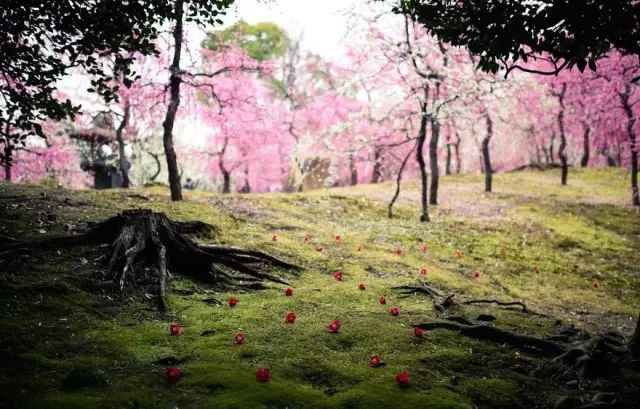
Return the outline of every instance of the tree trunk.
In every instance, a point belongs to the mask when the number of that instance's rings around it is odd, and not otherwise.
[[[397,175],[396,182],[396,189],[393,197],[388,206],[388,217],[391,219],[393,216],[393,207],[400,193],[402,176],[407,163],[412,153],[415,148],[415,144],[414,146],[407,154],[402,163]]]
[[[10,143],[10,139],[8,137],[5,141],[4,153],[3,164],[5,174],[3,179],[7,182],[11,182],[12,178],[12,156],[13,152],[12,147]]]
[[[350,183],[353,187],[354,186],[358,184],[358,175],[357,168],[354,163],[354,161],[353,154],[349,154],[349,159],[350,179]]]
[[[429,144],[429,153],[431,176],[429,203],[431,205],[437,205],[438,203],[439,172],[438,161],[438,151],[437,153],[440,129],[440,124],[437,118],[431,116],[431,136]]]
[[[631,89],[628,83],[625,86],[625,91],[619,94],[627,117],[627,132],[630,140],[631,158],[631,180],[632,202],[633,206],[640,206],[640,199],[638,187],[638,163],[637,140],[637,136],[635,130],[635,123],[636,119],[633,114],[632,106],[629,100],[631,95]]]
[[[639,313],[637,322],[635,330],[629,343],[629,349],[631,352],[633,357],[636,358],[640,358],[640,313]]]
[[[564,112],[565,114],[564,98],[566,91],[567,85],[565,82],[562,86],[561,92],[557,94],[560,106],[560,109],[557,117],[560,136],[560,144],[558,154],[561,164],[561,183],[563,186],[567,184],[568,170],[567,158],[566,153],[566,137],[564,123]]]
[[[484,169],[485,177],[485,192],[492,192],[492,179],[493,171],[491,163],[489,146],[493,133],[493,124],[490,115],[487,113],[485,113],[486,127],[486,133],[485,137],[482,142],[482,153]]]
[[[382,178],[382,159],[383,147],[378,145],[374,149],[374,162],[372,174],[372,183],[377,183],[381,182]]]
[[[459,148],[461,140],[458,134],[456,134],[456,141],[454,145],[454,149],[456,161],[456,174],[460,174],[461,170],[461,163],[460,152]]]
[[[549,154],[550,163],[553,163],[555,159],[554,158],[554,143],[556,135],[553,131],[550,139],[549,152],[548,150]]]
[[[449,136],[447,139],[446,146],[446,157],[445,174],[450,176],[451,172],[451,162],[452,160],[451,143]]]
[[[223,177],[223,180],[222,193],[230,193],[230,172],[226,169],[221,161],[219,163],[219,167]]]
[[[180,92],[181,76],[180,63],[183,32],[183,0],[176,0],[175,9],[175,26],[173,31],[174,45],[174,51],[173,60],[170,69],[171,72],[169,85],[170,91],[170,101],[163,125],[164,131],[163,136],[163,140],[168,169],[171,198],[174,202],[182,200],[180,177],[177,164],[177,159],[173,142],[173,129],[176,115],[180,101]]]
[[[584,133],[583,134],[583,155],[581,159],[581,167],[588,167],[588,165],[590,157],[590,128],[587,124],[583,124]]]
[[[426,101],[421,104],[421,119],[418,140],[416,157],[421,173],[421,207],[422,213],[420,219],[421,222],[429,222],[427,195],[428,185],[428,172],[427,174],[423,153],[424,146],[426,139],[426,128],[428,119],[426,113],[427,105],[426,107]]]
[[[130,114],[130,102],[127,100],[125,103],[123,119],[116,130],[116,139],[118,144],[119,154],[119,166],[123,177],[123,181],[122,188],[130,188],[130,182],[129,175],[128,171],[129,167],[126,160],[125,153],[125,144],[123,138],[123,133],[128,125]]]

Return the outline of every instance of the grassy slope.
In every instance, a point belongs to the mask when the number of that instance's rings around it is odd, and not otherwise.
[[[0,255],[0,303],[5,311],[0,321],[0,406],[40,408],[135,407],[313,408],[426,407],[430,408],[511,407],[543,407],[567,391],[521,374],[532,362],[507,348],[462,338],[450,332],[435,331],[418,340],[410,333],[410,324],[436,318],[431,302],[421,297],[398,298],[389,287],[418,281],[420,267],[429,268],[428,280],[435,286],[460,292],[462,296],[525,300],[532,309],[550,314],[554,319],[533,318],[514,312],[469,307],[456,312],[471,318],[484,311],[497,315],[499,326],[539,335],[552,332],[555,318],[594,330],[610,327],[629,332],[640,304],[640,223],[637,214],[627,204],[627,175],[613,170],[572,171],[569,187],[560,188],[556,172],[497,175],[495,194],[484,195],[479,174],[442,178],[441,205],[432,211],[434,221],[427,225],[417,223],[417,184],[407,183],[394,220],[386,219],[386,201],[392,189],[388,184],[296,194],[222,195],[189,192],[185,203],[171,204],[162,188],[123,192],[69,191],[29,186],[0,186],[0,235],[21,238],[64,233],[65,226],[82,231],[90,220],[101,220],[124,208],[151,207],[178,219],[197,219],[220,226],[221,232],[211,241],[264,250],[306,267],[304,274],[291,280],[296,295],[284,298],[281,287],[257,293],[170,295],[173,318],[160,317],[151,304],[137,299],[119,307],[95,286],[94,279],[103,269],[98,260],[102,249],[82,248],[32,253],[12,258]],[[164,366],[151,363],[167,356],[182,358],[183,380],[171,387],[163,381]],[[394,384],[395,372],[409,370],[414,385],[406,391]],[[233,295],[240,299],[237,308],[211,306],[201,301],[212,296],[224,302]],[[274,377],[269,385],[255,382],[255,368],[268,365]],[[381,355],[388,365],[378,369],[368,367],[368,356],[374,353]],[[180,322],[186,331],[177,338],[167,335],[168,322]],[[336,318],[344,324],[339,334],[328,334],[324,327]],[[235,331],[245,331],[248,343],[239,347],[231,342]],[[172,288],[203,287],[183,279],[175,279]],[[295,311],[299,318],[293,326],[282,322],[287,311]],[[343,283],[331,279],[335,269],[346,273]],[[390,306],[401,307],[400,317],[390,317]],[[475,269],[484,273],[478,282],[470,277]],[[383,307],[376,300],[385,293],[389,303]],[[430,246],[427,255],[418,251],[422,242]],[[302,243],[304,233],[311,235],[311,243]],[[457,248],[465,255],[459,260],[453,256]],[[356,289],[360,282],[367,283],[366,292]],[[280,236],[277,244],[270,241],[272,233]],[[343,243],[334,243],[336,233],[343,237]],[[534,265],[541,269],[539,276],[532,272]],[[392,254],[399,246],[403,256]],[[363,243],[364,252],[355,251]]]

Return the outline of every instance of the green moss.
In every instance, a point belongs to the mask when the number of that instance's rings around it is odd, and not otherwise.
[[[634,212],[626,203],[628,190],[624,174],[608,169],[571,172],[568,187],[560,187],[557,172],[497,174],[495,194],[483,194],[481,175],[462,175],[442,178],[441,205],[431,209],[434,221],[428,225],[417,223],[417,183],[406,183],[392,221],[386,215],[391,184],[370,185],[293,194],[222,195],[188,191],[184,203],[170,203],[166,187],[157,186],[129,191],[71,191],[39,186],[5,186],[3,190],[29,204],[25,207],[6,206],[6,235],[30,238],[41,237],[37,213],[56,207],[57,220],[44,225],[48,234],[64,234],[67,223],[82,231],[88,222],[104,219],[123,209],[148,207],[180,220],[199,220],[216,225],[219,229],[197,240],[263,250],[306,268],[299,277],[287,276],[296,293],[285,298],[281,286],[255,293],[221,293],[185,278],[175,278],[170,287],[195,292],[169,294],[170,316],[163,316],[144,298],[119,304],[107,299],[95,279],[104,268],[97,259],[105,249],[83,248],[29,254],[25,259],[8,260],[0,274],[0,301],[7,312],[0,320],[0,383],[0,401],[23,408],[83,407],[368,408],[372,407],[487,408],[527,407],[562,393],[560,386],[544,384],[515,370],[533,365],[508,348],[438,330],[418,339],[411,334],[411,324],[438,319],[430,300],[420,296],[401,298],[391,287],[425,280],[444,291],[455,290],[460,299],[477,297],[524,300],[531,309],[548,314],[547,319],[492,307],[467,306],[450,312],[472,319],[486,311],[497,317],[497,326],[539,336],[553,332],[555,318],[597,330],[605,324],[629,330],[640,303],[640,284],[637,275],[640,258],[640,225]],[[165,367],[174,364],[181,366],[184,377],[174,386],[164,380]],[[404,391],[395,385],[395,373],[408,370],[414,385]],[[273,376],[270,385],[255,382],[255,369],[270,366]],[[388,365],[372,369],[368,364],[370,354],[379,354]],[[185,331],[178,337],[168,335],[168,324],[179,321]],[[338,334],[330,334],[325,327],[336,318],[344,324]],[[284,324],[284,315],[291,310],[299,316],[295,324]],[[247,337],[245,345],[235,345],[232,337],[241,330]],[[338,282],[331,277],[335,270],[344,272],[344,281]],[[234,309],[225,302],[233,295],[240,301]],[[400,317],[388,314],[392,305],[401,308]],[[378,304],[379,295],[387,295],[388,305]],[[471,278],[474,271],[482,271],[481,280]],[[420,268],[430,269],[426,278],[419,275]],[[423,243],[430,247],[425,254],[419,250]],[[357,289],[360,282],[366,283],[366,291]],[[143,201],[131,194],[149,197]],[[220,306],[206,300],[221,300]]]

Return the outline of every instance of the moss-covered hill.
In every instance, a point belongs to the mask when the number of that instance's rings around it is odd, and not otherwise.
[[[557,381],[531,375],[542,362],[504,346],[461,337],[450,331],[433,331],[420,338],[414,337],[409,325],[438,317],[431,301],[419,295],[401,299],[390,287],[427,280],[437,288],[459,292],[461,298],[480,297],[525,301],[531,309],[549,315],[548,319],[491,307],[467,306],[454,312],[471,319],[486,311],[498,317],[495,326],[540,336],[553,332],[558,320],[594,331],[610,327],[629,334],[640,306],[640,223],[638,214],[628,204],[627,174],[612,170],[572,171],[568,187],[560,187],[557,172],[497,174],[494,194],[484,195],[480,175],[443,177],[440,207],[432,209],[433,223],[418,224],[417,184],[405,184],[395,220],[386,219],[386,204],[393,187],[387,184],[293,194],[223,195],[188,192],[185,203],[171,203],[164,188],[123,191],[74,191],[36,186],[0,186],[0,237],[4,242],[86,231],[90,222],[103,220],[126,208],[153,208],[179,220],[199,220],[219,226],[219,231],[203,241],[259,249],[306,267],[300,278],[289,277],[295,295],[285,298],[282,286],[254,293],[217,293],[214,289],[177,277],[171,282],[170,317],[162,316],[151,301],[139,297],[120,303],[111,299],[102,278],[104,248],[83,247],[0,255],[0,407],[41,408],[374,408],[522,408],[547,407],[561,395],[596,393],[600,384]],[[183,377],[175,386],[165,382],[164,373],[173,358],[182,369]],[[408,370],[413,386],[402,390],[395,384],[395,373]],[[257,367],[271,367],[272,381],[267,385],[255,381]],[[379,354],[388,365],[374,369],[368,365],[370,355]],[[331,335],[325,326],[337,318],[344,324],[339,333]],[[180,336],[169,336],[167,327],[177,321],[185,330]],[[233,335],[240,330],[248,336],[245,345],[234,345]],[[284,315],[291,310],[297,314],[295,325],[284,324]],[[225,302],[234,295],[240,301],[234,309]],[[334,281],[332,273],[344,271],[344,281]],[[401,315],[392,318],[389,308],[398,305]],[[387,295],[387,306],[378,302],[379,295]],[[426,278],[420,275],[421,268],[429,269]],[[479,280],[472,278],[475,271],[482,272]]]

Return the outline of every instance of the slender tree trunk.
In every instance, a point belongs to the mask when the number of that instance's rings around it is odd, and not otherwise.
[[[452,159],[451,144],[450,137],[447,138],[446,147],[446,157],[445,174],[450,176],[451,172],[451,163]]]
[[[125,153],[125,145],[123,137],[123,133],[128,125],[130,114],[130,102],[125,100],[124,113],[123,118],[116,130],[116,139],[118,144],[119,154],[119,166],[123,177],[123,181],[122,188],[130,188],[130,182],[129,175],[128,171],[129,167],[126,160]]]
[[[222,193],[230,193],[230,184],[231,186],[230,179],[230,173],[226,168],[221,158],[219,161],[219,168],[223,177]]]
[[[13,152],[9,137],[7,137],[5,141],[4,152],[3,164],[5,176],[4,174],[4,179],[7,183],[12,181],[12,158]]]
[[[438,151],[437,153],[440,129],[440,124],[437,118],[433,116],[431,118],[431,135],[429,145],[429,154],[431,173],[431,178],[429,202],[430,205],[437,205],[438,203],[439,171],[438,162]]]
[[[372,175],[372,183],[377,183],[381,182],[382,178],[382,160],[383,146],[375,146],[374,151],[374,161]]]
[[[567,159],[566,152],[566,147],[567,143],[566,138],[564,123],[564,118],[565,110],[564,99],[566,91],[567,85],[566,83],[563,83],[560,93],[557,94],[558,100],[560,105],[560,109],[557,118],[560,136],[560,143],[559,147],[558,154],[561,164],[561,182],[562,186],[567,185],[568,169]]]
[[[400,193],[402,176],[407,163],[412,153],[415,148],[415,145],[407,154],[402,163],[399,169],[398,174],[396,178],[396,189],[393,197],[388,206],[388,217],[391,219],[393,216],[393,207]]]
[[[170,101],[163,125],[164,131],[163,136],[163,140],[168,169],[171,197],[173,201],[178,201],[182,200],[180,177],[177,164],[177,159],[173,141],[173,129],[176,115],[180,101],[180,95],[181,73],[180,65],[183,31],[183,0],[176,0],[175,7],[175,26],[173,31],[174,45],[174,51],[173,60],[170,69],[171,72],[169,85],[170,91]]]
[[[636,322],[636,327],[629,344],[629,348],[634,358],[640,358],[640,313],[638,316],[637,324]]]
[[[423,154],[424,145],[426,140],[426,133],[427,121],[428,119],[426,113],[427,105],[426,107],[426,101],[421,104],[421,117],[416,156],[417,162],[418,162],[421,174],[421,205],[422,213],[420,219],[421,222],[428,222],[429,220],[427,196],[428,184],[428,175]],[[425,91],[426,94],[429,91]]]
[[[458,134],[456,134],[456,141],[454,145],[454,150],[456,161],[456,174],[460,174],[461,170],[461,163],[460,152],[459,148],[461,140]]]
[[[482,142],[482,153],[485,175],[485,192],[492,192],[492,181],[493,171],[491,163],[489,146],[491,139],[493,135],[493,123],[489,114],[485,112],[486,128],[486,133],[485,137]]]
[[[350,176],[350,183],[353,187],[354,186],[358,184],[358,175],[357,168],[355,165],[354,161],[353,154],[349,154],[349,159],[348,157],[349,162]]]
[[[536,143],[535,147],[536,151],[536,163],[539,164],[540,164],[542,160],[541,158],[541,154],[539,145]]]
[[[583,124],[583,155],[581,159],[581,167],[588,167],[590,156],[590,128],[587,124]]]
[[[626,83],[624,92],[620,93],[620,97],[622,101],[624,110],[627,117],[627,132],[630,140],[631,158],[631,180],[632,200],[632,204],[636,206],[640,206],[640,199],[638,187],[638,160],[637,137],[635,130],[635,123],[636,119],[633,114],[632,106],[629,100],[631,95],[631,89],[629,83]]]
[[[549,154],[550,163],[553,163],[555,159],[554,158],[554,144],[556,136],[555,132],[552,132],[552,134],[550,139],[549,152],[548,150]]]

